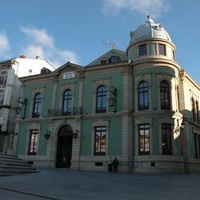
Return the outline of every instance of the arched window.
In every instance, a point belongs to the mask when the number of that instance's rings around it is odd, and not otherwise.
[[[62,113],[63,115],[67,115],[71,113],[72,111],[72,91],[68,89],[68,90],[65,91],[63,95],[63,104]]]
[[[96,113],[104,113],[106,112],[107,102],[107,91],[106,87],[102,85],[103,86],[101,86],[97,89],[96,100]]]
[[[197,118],[197,123],[199,123],[199,105],[197,100],[196,103],[196,110],[197,114],[196,112]]]
[[[32,117],[35,118],[40,117],[41,111],[41,107],[42,97],[41,93],[37,93],[34,98],[34,104]]]
[[[160,99],[161,109],[166,110],[170,110],[170,91],[168,83],[165,81],[161,81],[160,86]]]
[[[195,102],[193,98],[191,100],[192,106],[192,110],[193,120],[196,121],[195,112]]]
[[[180,110],[180,97],[179,86],[177,86],[177,95],[178,107],[179,112]]]
[[[149,100],[148,87],[148,83],[144,81],[143,81],[139,84],[138,91],[138,99],[139,97],[138,102],[139,102],[138,107],[139,110],[144,110],[149,109]]]

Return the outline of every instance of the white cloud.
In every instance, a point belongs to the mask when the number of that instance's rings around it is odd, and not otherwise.
[[[48,61],[50,63],[56,67],[60,67],[63,64],[69,61],[73,63],[78,63],[78,57],[75,52],[68,50],[66,50],[60,49],[56,47],[54,37],[49,34],[45,29],[40,29],[27,27],[23,27],[20,29],[25,35],[25,41],[23,41],[23,46],[21,50],[22,54],[29,58],[34,58],[37,56]]]
[[[27,37],[27,39],[28,39],[39,44],[42,44],[43,47],[54,48],[54,38],[48,34],[46,30],[44,29],[40,30],[35,28],[21,27],[20,31],[21,30]]]
[[[6,34],[4,32],[0,31],[0,42],[1,40],[0,45],[0,56],[4,57],[5,58],[10,58],[10,48],[9,41]]]
[[[157,17],[161,15],[162,13],[167,11],[168,10],[168,6],[166,0],[102,0],[103,5],[102,10],[102,12],[106,15],[110,15],[114,16],[119,15],[122,11],[135,12],[148,15],[149,14],[153,16],[153,17]]]

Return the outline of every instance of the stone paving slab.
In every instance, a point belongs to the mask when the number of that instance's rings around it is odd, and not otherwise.
[[[79,171],[74,171],[66,169],[41,169],[41,172],[37,173],[13,176],[8,176],[0,177],[0,200],[43,200],[47,199],[58,200],[79,200],[77,199],[86,200],[97,200],[101,199],[105,200],[109,199],[116,200],[180,200],[200,200],[200,174],[141,174],[118,172],[118,173]]]

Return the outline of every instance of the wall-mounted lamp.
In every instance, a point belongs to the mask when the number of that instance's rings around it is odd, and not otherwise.
[[[49,132],[48,130],[46,134],[44,134],[45,139],[49,140],[48,139],[50,138],[51,134],[50,130]]]
[[[0,125],[0,134],[5,135],[9,134],[8,133],[8,131],[4,130],[3,132],[2,127],[2,125]],[[4,125],[3,124],[3,126],[4,126]]]
[[[23,98],[25,99],[22,101],[18,100],[18,104],[19,103],[23,105],[24,105],[24,112],[22,118],[23,119],[25,119],[26,110],[27,102],[27,98]],[[21,106],[20,108],[19,106],[15,108],[16,114],[20,114],[21,110]]]
[[[109,104],[110,107],[114,107],[114,111],[112,112],[116,113],[117,111],[117,91],[116,87],[111,86],[111,96],[108,100]]]
[[[174,131],[176,133],[177,133],[182,130],[184,129],[185,125],[182,121],[182,125],[181,123],[180,127],[176,127]]]
[[[182,123],[180,127],[182,129],[184,129],[185,125],[182,121]]]
[[[78,136],[79,131],[77,130],[75,130],[75,131],[72,135],[72,136],[75,140]]]

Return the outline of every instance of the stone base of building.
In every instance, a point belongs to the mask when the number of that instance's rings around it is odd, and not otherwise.
[[[180,156],[165,156],[161,155],[163,156],[135,156],[134,161],[134,172],[145,173],[185,173],[185,168],[183,158]]]
[[[55,166],[54,161],[50,160],[47,156],[43,156],[31,155],[18,155],[19,157],[20,158],[27,161],[27,162],[31,164],[35,167],[40,168],[55,168]]]
[[[119,158],[120,164],[119,162],[118,171],[120,172],[124,172],[147,173],[191,173],[200,172],[200,161],[199,161],[195,159],[191,160],[187,163],[183,161],[183,157],[179,156],[135,156],[133,161],[126,161]],[[107,160],[102,159],[95,159],[91,160],[91,158],[87,157],[81,157],[80,160],[72,160],[71,163],[70,169],[74,170],[93,171],[108,171]],[[34,156],[22,155],[18,157],[20,157],[30,163],[35,167],[42,168],[56,168],[55,160],[51,160],[46,156]]]

